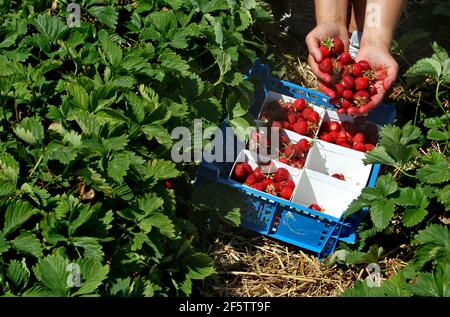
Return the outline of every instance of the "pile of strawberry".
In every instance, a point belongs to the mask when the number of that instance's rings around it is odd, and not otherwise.
[[[274,155],[273,150],[278,151],[278,160],[282,163],[300,169],[304,167],[309,150],[312,145],[307,139],[301,139],[297,142],[292,141],[285,132],[282,127],[279,131],[279,142],[278,147],[272,146],[268,136],[256,131],[251,134],[249,145],[249,150],[262,154],[260,150],[263,147],[267,148],[265,153]]]
[[[364,60],[355,62],[349,53],[344,50],[344,44],[340,38],[330,38],[321,42],[320,49],[323,55],[323,59],[319,64],[319,69],[323,72],[331,75],[331,83],[319,81],[319,89],[331,98],[331,103],[339,107],[338,113],[351,115],[360,114],[359,108],[367,105],[373,95],[377,94],[377,90],[375,86],[376,78],[375,74],[368,62]]]
[[[321,130],[319,132],[319,139],[326,142],[333,143],[348,148],[363,152],[370,151],[374,148],[378,140],[378,130],[375,124],[370,122],[364,121],[363,117],[357,117],[353,123],[345,121],[341,123],[334,121],[323,122]]]
[[[299,98],[292,102],[283,101],[283,99],[271,103],[266,107],[265,111],[261,113],[260,118],[263,122],[269,123],[270,126],[278,128],[282,128],[293,131],[299,134],[313,138],[318,128],[320,120],[320,114],[307,104],[306,100],[302,98]]]
[[[279,168],[273,173],[263,173],[259,167],[258,167],[253,170],[251,166],[245,162],[237,163],[232,174],[233,179],[234,179],[257,190],[263,191],[275,196],[290,200],[291,197],[295,188],[295,184],[290,177],[290,174],[288,170],[284,168]]]

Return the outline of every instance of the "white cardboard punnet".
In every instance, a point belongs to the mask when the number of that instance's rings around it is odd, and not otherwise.
[[[314,203],[318,205],[325,210],[324,213],[339,219],[352,201],[359,196],[362,188],[356,186],[308,169],[304,169],[301,175],[299,183],[294,192],[292,202],[307,207]]]

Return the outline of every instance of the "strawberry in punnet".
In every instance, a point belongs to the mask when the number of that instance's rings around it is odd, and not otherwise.
[[[291,126],[293,131],[301,135],[306,135],[308,131],[308,124],[304,121],[300,122],[298,122],[292,125]]]
[[[336,37],[332,39],[333,45],[331,49],[331,53],[337,55],[338,55],[344,52],[345,47],[343,41],[338,37]]]
[[[309,208],[310,209],[321,212],[322,211],[324,210],[317,204],[314,203],[310,205]]]
[[[288,120],[290,124],[292,124],[296,122],[297,122],[297,118],[296,114],[292,113],[288,114]]]
[[[336,173],[331,176],[334,178],[336,178],[340,180],[345,180],[345,176],[343,174],[339,173]]]
[[[248,170],[246,168],[242,163],[237,163],[235,167],[234,172],[233,174],[236,179],[241,180],[246,179],[249,174]]]
[[[291,180],[290,179],[286,180],[283,184],[283,186],[286,186],[292,189],[293,191],[295,188],[295,183]]]
[[[353,63],[354,61],[350,54],[347,52],[343,52],[338,58],[339,62],[340,60],[343,65],[348,65]]]
[[[261,191],[265,191],[267,187],[264,183],[260,182],[261,183],[256,183],[250,186],[251,188]]]
[[[335,121],[330,121],[328,127],[328,129],[331,133],[331,131],[335,131],[339,132],[341,130],[341,126],[339,122]]]
[[[284,164],[289,165],[289,160],[286,156],[282,156],[279,158],[279,162]]]
[[[354,115],[358,115],[359,113],[359,111],[357,107],[352,107],[354,106],[350,107],[347,110],[347,114],[352,116]]]
[[[357,77],[355,81],[355,89],[358,91],[362,90],[366,90],[369,86],[369,79],[366,77]]]
[[[353,138],[353,142],[356,143],[365,143],[365,137],[363,133],[359,132],[360,133],[356,133]]]
[[[333,63],[331,59],[330,58],[326,58],[320,62],[319,65],[319,69],[323,72],[328,74],[332,74],[333,72]]]
[[[372,150],[376,147],[375,146],[369,143],[367,144],[365,144],[365,152],[367,152]]]
[[[253,172],[252,176],[253,174],[257,180],[258,181],[262,181],[265,177],[263,173],[261,171],[259,167],[257,167]]]
[[[293,191],[293,189],[288,186],[283,186],[281,189],[280,193],[280,197],[289,200],[291,198]]]
[[[304,139],[302,139],[297,143],[297,147],[301,152],[306,153],[308,152],[310,148],[310,144],[308,140]]]
[[[366,148],[364,144],[362,143],[354,143],[352,148],[355,150],[363,152],[367,151],[366,150]]]
[[[340,108],[335,111],[339,114],[343,114],[341,115],[346,114],[347,114],[347,110],[344,108]]]
[[[270,178],[267,178],[263,179],[262,183],[263,183],[267,186],[271,185],[272,183],[273,185],[273,180]]]
[[[274,178],[273,178],[275,182],[280,182],[285,181],[289,179],[289,173],[287,169],[283,168],[278,168],[274,174]]]
[[[282,122],[282,126],[284,129],[288,129],[288,130],[292,129],[291,124],[289,122],[285,121]]]
[[[334,143],[335,139],[333,138],[331,134],[327,133],[324,133],[319,136],[319,138],[320,140],[331,143]]]
[[[246,185],[251,186],[257,183],[258,181],[258,180],[254,174],[251,174],[246,178],[245,183]]]
[[[304,98],[299,98],[295,100],[293,104],[297,110],[297,111],[301,111],[305,109],[307,107],[307,103]]]

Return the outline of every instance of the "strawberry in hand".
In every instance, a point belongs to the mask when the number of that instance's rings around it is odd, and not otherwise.
[[[356,59],[357,62],[364,60],[368,62],[375,74],[375,82],[372,88],[375,94],[371,96],[368,103],[358,108],[358,114],[363,115],[377,107],[381,103],[387,92],[391,87],[397,77],[399,68],[398,64],[388,51],[382,48],[373,46],[363,46],[360,50]]]

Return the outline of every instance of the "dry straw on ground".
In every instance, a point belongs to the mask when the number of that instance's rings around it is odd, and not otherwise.
[[[215,261],[218,275],[216,279],[209,281],[210,286],[216,296],[268,296],[272,297],[285,296],[337,296],[344,290],[351,286],[357,275],[350,270],[343,271],[335,265],[328,266],[318,260],[315,256],[307,254],[300,249],[242,230],[235,230],[231,232],[222,232],[208,253]]]

